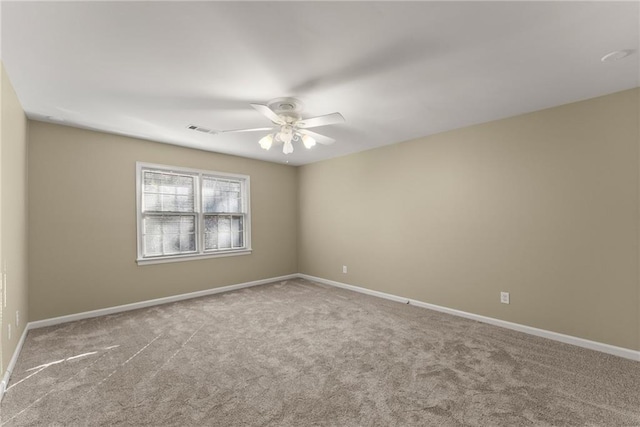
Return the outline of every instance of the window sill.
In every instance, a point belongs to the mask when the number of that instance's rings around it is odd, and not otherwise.
[[[168,263],[205,259],[227,257],[233,256],[248,255],[252,253],[252,249],[242,249],[240,250],[236,250],[213,253],[209,253],[192,255],[167,256],[161,257],[147,258],[137,259],[136,261],[138,265],[146,265]]]

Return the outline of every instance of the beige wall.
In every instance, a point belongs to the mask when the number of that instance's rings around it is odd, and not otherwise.
[[[0,372],[3,376],[28,320],[27,251],[27,120],[9,79],[2,64],[0,63],[1,84],[0,89],[1,106],[0,123],[1,134],[0,151],[0,207],[0,274],[5,273],[6,280],[0,301],[1,330],[0,335]],[[20,323],[16,324],[16,311],[20,312]],[[11,327],[11,337],[7,336],[9,327]]]
[[[457,130],[301,167],[299,173],[299,272],[483,315],[636,350],[640,349],[639,262],[639,88],[555,108]],[[511,305],[499,304],[499,291],[511,292]],[[348,274],[341,274],[342,265],[348,265]]]
[[[297,273],[297,171],[294,167],[230,156],[69,127],[30,121],[29,150],[30,321],[239,283]],[[252,242],[254,252],[250,255],[142,266],[136,264],[136,245],[135,167],[137,161],[251,175]]]
[[[639,114],[640,88],[576,103],[402,143],[297,168],[49,124],[29,121],[29,190],[30,320],[35,320],[292,273],[296,271],[471,312],[632,349],[640,350],[639,219]],[[135,262],[135,161],[159,163],[251,175],[253,255],[138,267]],[[5,129],[3,125],[2,175],[4,224],[6,168],[16,166],[5,159]],[[498,302],[499,291],[510,291],[512,303],[506,306]],[[14,111],[25,120],[16,100]],[[10,355],[13,350],[3,344],[3,354]],[[341,274],[341,265],[348,265],[349,274]],[[3,76],[3,119],[5,95]]]

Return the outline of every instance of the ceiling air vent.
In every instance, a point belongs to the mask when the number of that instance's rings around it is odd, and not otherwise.
[[[209,129],[205,128],[195,125],[189,125],[187,128],[189,129],[198,131],[204,133],[212,134],[216,134],[219,133],[214,130]]]

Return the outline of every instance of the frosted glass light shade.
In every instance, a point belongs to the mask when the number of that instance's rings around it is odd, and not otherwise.
[[[284,142],[283,151],[284,154],[289,154],[293,152],[293,146],[290,140],[286,142]]]
[[[307,135],[302,135],[302,141],[304,145],[307,149],[309,149],[316,145],[316,140],[311,137]]]
[[[263,149],[268,150],[271,148],[273,141],[273,134],[269,134],[259,140],[259,144]]]

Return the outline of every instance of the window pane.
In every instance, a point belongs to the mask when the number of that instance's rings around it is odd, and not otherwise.
[[[218,249],[217,246],[217,233],[207,233],[209,234],[205,234],[205,250],[211,250]]]
[[[218,249],[227,249],[231,248],[231,216],[218,216]]]
[[[194,233],[195,231],[195,224],[194,217],[190,216],[182,216],[180,219],[180,231],[182,234],[187,233]]]
[[[212,184],[212,180],[207,179],[203,179],[202,193],[202,197],[203,211],[206,212],[213,212],[214,188]]]
[[[162,255],[162,235],[147,235],[144,239],[144,256],[155,256]]]
[[[176,196],[174,195],[162,194],[159,195],[160,201],[160,207],[159,211],[165,211],[169,212],[176,211]]]
[[[196,251],[196,246],[195,223],[196,219],[194,215],[159,215],[155,216],[148,216],[143,219],[144,246],[143,251],[144,256],[153,256],[177,254],[192,252]]]
[[[163,234],[163,254],[180,254],[180,234]]]
[[[175,201],[176,207],[176,211],[181,212],[194,212],[194,200],[193,195],[177,195]]]
[[[229,192],[227,193],[228,211],[229,212],[240,212],[240,205],[237,193]]]
[[[179,175],[155,171],[144,171],[144,182],[143,186],[144,200],[144,211],[181,212],[194,212],[195,177],[188,175]]]
[[[239,216],[232,216],[232,244],[234,248],[243,247],[243,218]]]
[[[226,180],[209,177],[203,177],[203,206],[204,212],[242,212],[241,191],[241,183],[237,181]]]
[[[216,211],[221,212],[229,212],[229,204],[228,199],[223,195],[226,193],[221,192],[216,195],[216,198],[214,202],[214,207]]]
[[[213,233],[217,232],[217,220],[218,220],[217,216],[213,216],[209,215],[210,216],[205,216],[205,233]]]
[[[217,240],[217,224],[218,220],[217,216],[205,216],[205,250],[218,249]]]
[[[244,247],[244,242],[243,217],[236,215],[232,216],[228,215],[206,215],[204,220],[205,244],[205,250],[215,250],[236,248],[240,248]]]
[[[163,231],[162,229],[163,234],[179,234],[180,232],[181,218],[177,216],[175,217],[168,217],[164,216],[166,217],[162,217],[163,223]]]
[[[161,209],[160,199],[160,195],[155,193],[150,193],[148,194],[144,194],[144,211],[160,211]]]
[[[227,196],[229,203],[229,212],[242,212],[241,195],[241,186],[239,182],[231,182],[228,189]]]
[[[148,217],[144,219],[144,235],[158,235],[162,234],[162,222],[161,217]]]
[[[196,247],[195,240],[195,234],[181,234],[180,237],[180,251],[183,252],[190,252],[195,251]]]

